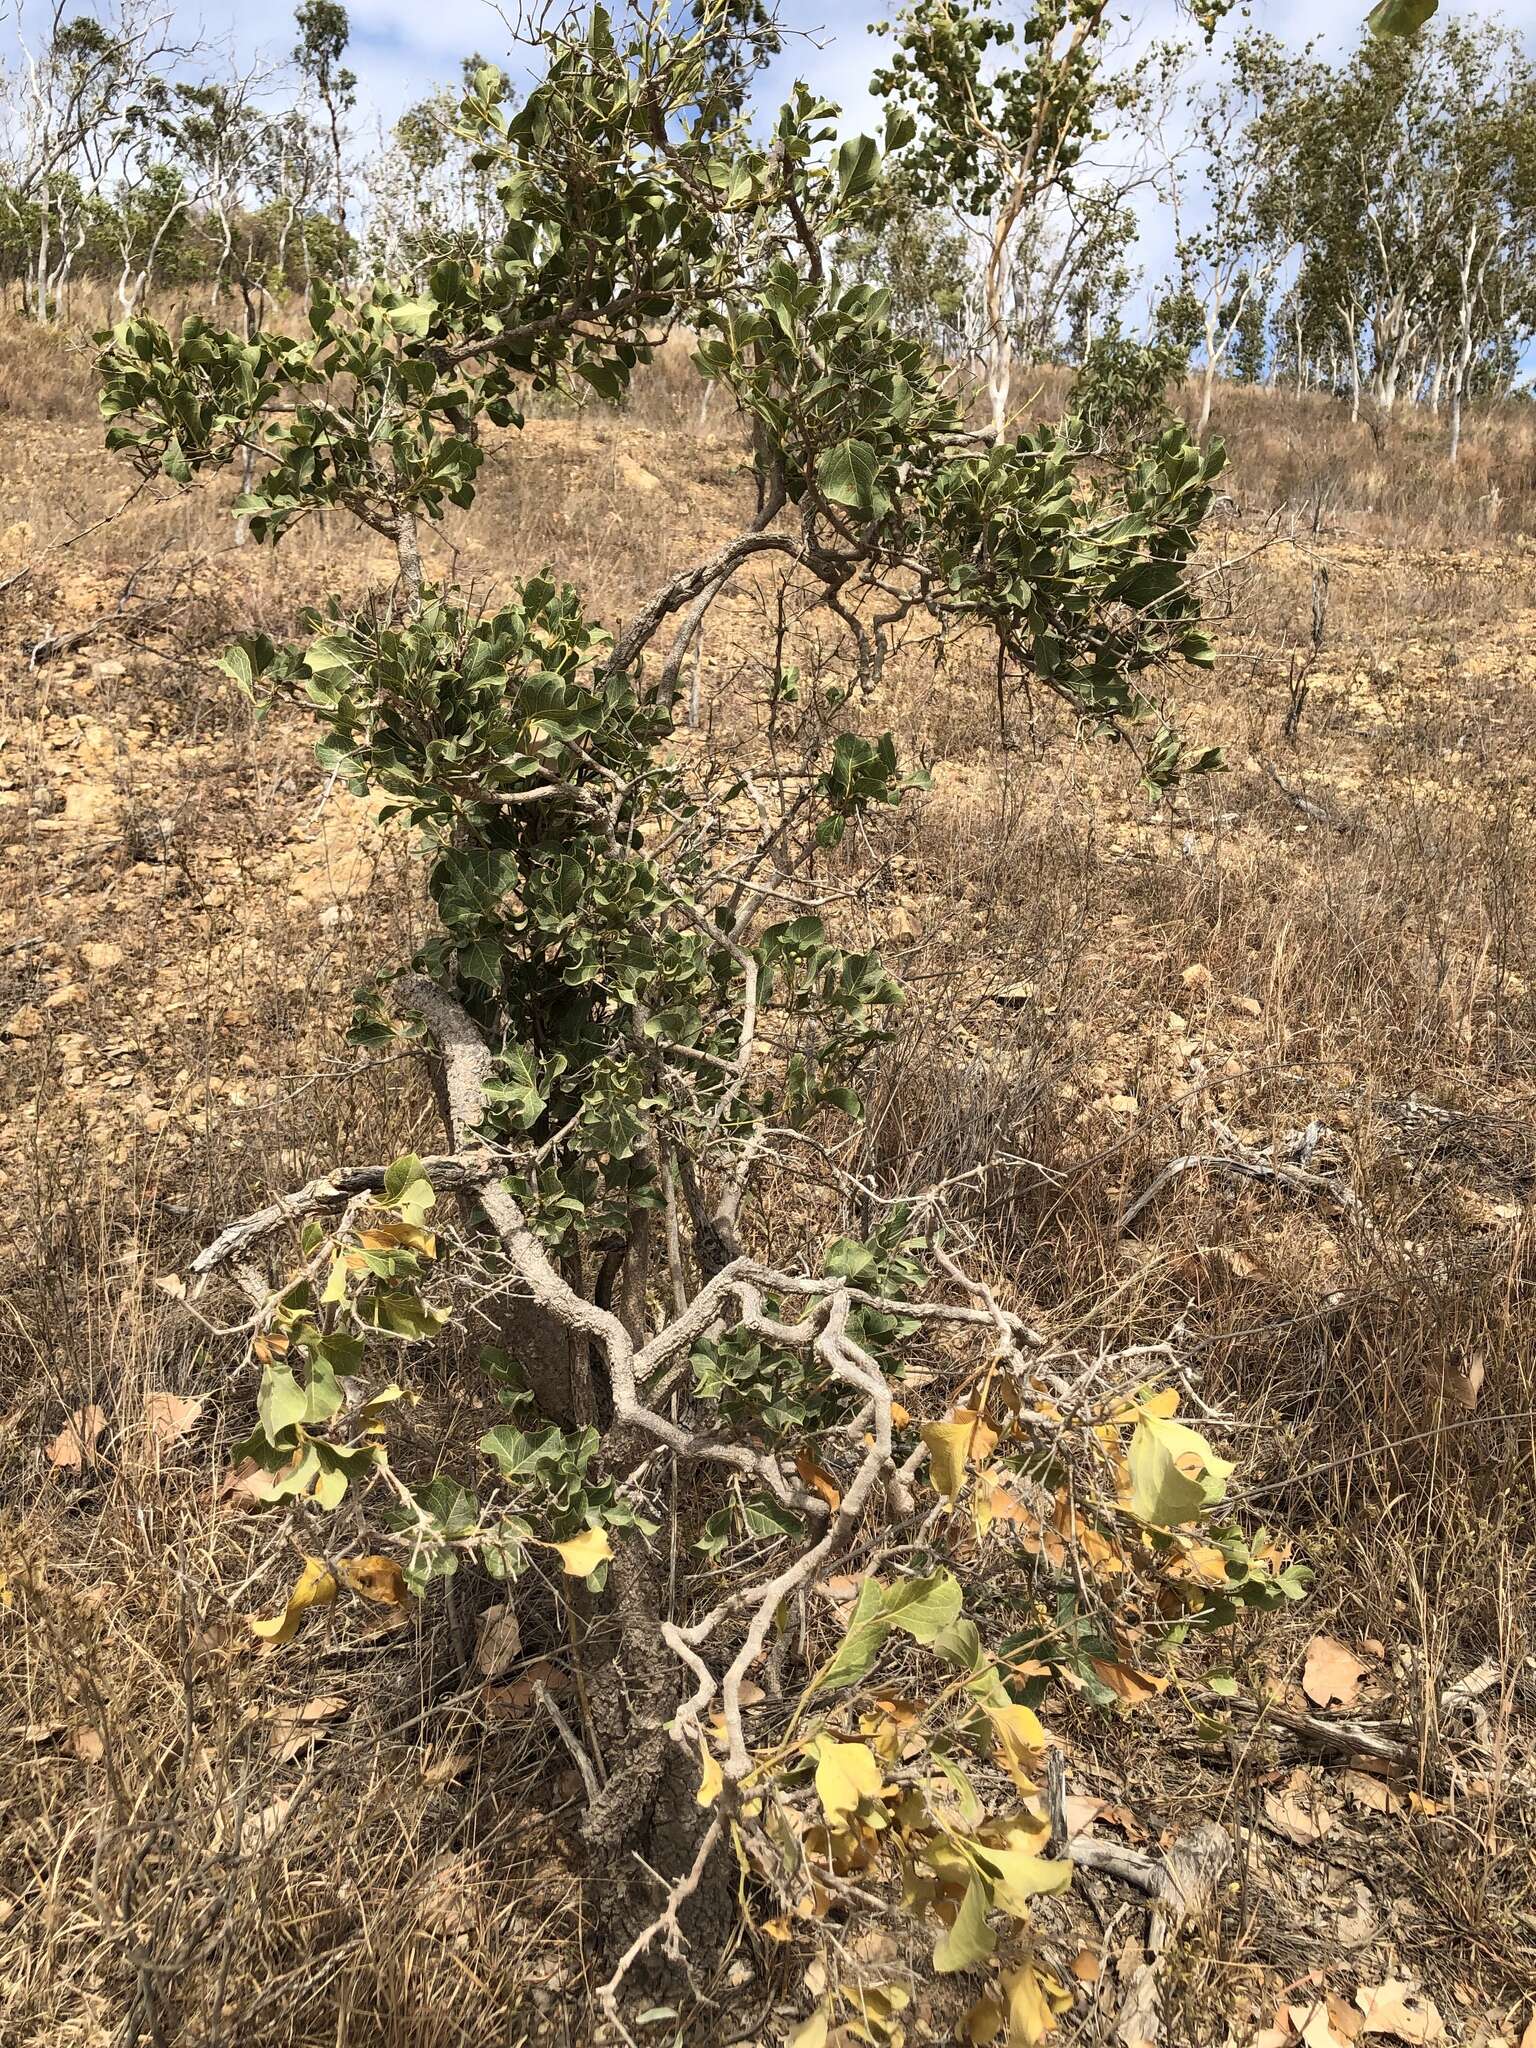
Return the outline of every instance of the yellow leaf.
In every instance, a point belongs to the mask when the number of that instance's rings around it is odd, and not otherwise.
[[[551,1545],[561,1558],[563,1572],[571,1576],[585,1579],[598,1565],[612,1558],[612,1550],[606,1530],[600,1527],[585,1529],[575,1537]]]
[[[723,1788],[723,1774],[719,1763],[707,1747],[701,1743],[701,1778],[696,1797],[699,1808],[707,1808],[713,1805]]]
[[[935,1489],[953,1504],[963,1488],[968,1462],[985,1463],[997,1441],[997,1433],[973,1410],[959,1409],[949,1421],[923,1424],[920,1432],[930,1451],[930,1472]]]
[[[293,1638],[305,1613],[312,1607],[327,1606],[334,1602],[337,1592],[336,1580],[321,1558],[306,1557],[300,1573],[281,1615],[268,1619],[252,1619],[249,1624],[254,1635],[275,1645],[287,1642]]]
[[[862,1800],[879,1800],[882,1776],[878,1760],[867,1746],[861,1743],[839,1743],[823,1737],[817,1745],[816,1789],[829,1823],[837,1829],[855,1814]]]
[[[402,1569],[395,1560],[378,1554],[341,1561],[339,1568],[343,1579],[352,1591],[368,1601],[385,1606],[405,1606],[408,1596],[408,1590]]]
[[[436,1257],[435,1234],[418,1226],[406,1223],[397,1223],[361,1229],[357,1232],[356,1241],[363,1250],[383,1253],[403,1249],[413,1251],[430,1260]]]
[[[786,2048],[825,2048],[828,2036],[828,2016],[824,2006],[819,2006],[789,2037]]]
[[[1000,1759],[1023,1791],[1034,1790],[1033,1773],[1045,1744],[1045,1732],[1036,1715],[1026,1706],[1012,1703],[986,1709]]]
[[[1054,1976],[1028,1961],[1019,1971],[1004,1975],[1003,1985],[1008,2001],[1008,2048],[1036,2048],[1054,2029],[1056,2016],[1070,2008],[1071,1998]]]
[[[1133,1425],[1142,1414],[1167,1420],[1176,1414],[1180,1403],[1179,1389],[1166,1387],[1139,1399],[1122,1399],[1115,1402],[1110,1413],[1110,1420],[1116,1424]]]
[[[1221,1499],[1233,1464],[1219,1457],[1203,1437],[1183,1425],[1156,1414],[1145,1403],[1139,1408],[1135,1430],[1127,1453],[1131,1484],[1129,1505],[1136,1518],[1155,1527],[1172,1528],[1197,1520],[1205,1509]]]
[[[988,1992],[973,2006],[963,2022],[964,2038],[975,2048],[988,2048],[1001,2034],[1004,2023],[1004,2012],[995,1995]]]
[[[1073,1867],[1069,1861],[1044,1858],[1019,1851],[983,1846],[980,1853],[989,1867],[994,1867],[998,1874],[994,1884],[994,1900],[996,1905],[1019,1920],[1029,1917],[1029,1899],[1042,1895],[1062,1893],[1070,1887]]]

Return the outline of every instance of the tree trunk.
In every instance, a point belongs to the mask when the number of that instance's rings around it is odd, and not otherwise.
[[[605,1881],[606,1897],[594,1918],[600,1955],[613,1962],[664,1906],[668,1890],[690,1869],[712,1816],[697,1804],[699,1762],[668,1734],[668,1726],[684,1700],[683,1670],[662,1641],[663,1589],[660,1558],[637,1533],[617,1539],[604,1597],[617,1625],[617,1647],[612,1662],[588,1664],[585,1676],[595,1739],[601,1744],[606,1780],[581,1823],[582,1859],[589,1881]],[[689,1939],[707,1953],[722,1948],[736,1922],[734,1867],[729,1851],[718,1847],[681,1919]],[[646,1880],[647,1868],[661,1884]]]
[[[1008,407],[1011,388],[1011,350],[1007,336],[1005,332],[989,336],[988,345],[987,378],[993,440],[1000,445],[1006,437]]]
[[[1012,367],[1011,340],[1007,330],[1005,269],[1007,246],[1007,227],[995,219],[984,279],[986,335],[987,380],[993,441],[1001,445],[1006,434]]]

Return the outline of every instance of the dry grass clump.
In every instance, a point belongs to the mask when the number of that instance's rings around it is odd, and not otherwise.
[[[910,994],[843,1162],[877,1195],[943,1182],[972,1258],[1055,1336],[1117,1347],[1167,1337],[1241,1457],[1244,1503],[1319,1571],[1310,1606],[1223,1646],[1250,1685],[1292,1697],[1306,1639],[1323,1629],[1366,1649],[1370,1710],[1412,1726],[1423,1768],[1376,1811],[1324,1774],[1336,1831],[1307,1849],[1273,1819],[1295,1761],[1272,1729],[1206,1742],[1190,1705],[1165,1697],[1119,1723],[1067,1703],[1072,1782],[1155,1835],[1212,1816],[1244,1831],[1242,1878],[1164,2018],[1170,2042],[1249,2041],[1308,1972],[1422,1976],[1459,2040],[1518,2040],[1536,1907],[1528,1848],[1535,1395],[1536,615],[1528,600],[1531,445],[1522,413],[1473,422],[1455,474],[1406,426],[1373,440],[1322,400],[1222,393],[1235,502],[1207,556],[1223,658],[1211,678],[1178,683],[1184,723],[1227,748],[1230,770],[1154,808],[1122,752],[1075,736],[1055,706],[1004,694],[964,646],[908,648],[858,719],[933,768],[934,790],[828,860],[850,923],[880,942]],[[496,1592],[469,1579],[407,1619],[348,1606],[266,1655],[245,1628],[293,1575],[295,1530],[245,1508],[227,1476],[252,1403],[237,1337],[199,1326],[159,1284],[229,1215],[337,1160],[389,1157],[429,1131],[428,1096],[408,1064],[363,1065],[341,1043],[351,987],[424,930],[419,864],[403,838],[324,780],[291,713],[256,720],[209,660],[236,627],[285,631],[298,604],[389,572],[364,546],[310,521],[277,555],[234,546],[215,497],[153,489],[79,546],[45,551],[128,494],[97,446],[82,365],[51,336],[0,335],[11,531],[0,536],[0,1022],[6,1049],[0,1184],[10,1261],[0,1339],[0,2042],[429,2043],[590,2038],[581,1953],[604,1887],[578,1887],[560,1850],[577,1802],[530,1674],[559,1679],[562,1644],[536,1627],[506,1670],[475,1668],[477,1619]],[[436,567],[482,589],[548,562],[615,619],[668,568],[704,551],[748,496],[739,440],[667,354],[626,417],[587,407],[496,443],[474,529],[438,538]],[[761,695],[766,587],[745,582],[712,612],[699,672],[703,749],[775,763],[794,749]],[[476,1380],[446,1359],[423,1407],[416,1452],[475,1428]],[[1454,1772],[1460,1724],[1443,1690],[1484,1665],[1489,1764],[1477,1784]],[[77,1462],[49,1457],[69,1417],[96,1407],[103,1427]],[[203,1402],[186,1429],[156,1435],[160,1394]],[[1312,598],[1327,568],[1326,626],[1314,647]]]

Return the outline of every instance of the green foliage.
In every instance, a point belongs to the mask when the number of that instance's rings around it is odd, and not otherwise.
[[[893,24],[877,24],[877,33],[893,35],[892,59],[873,74],[872,90],[908,116],[918,140],[903,159],[906,173],[929,203],[949,202],[976,216],[989,213],[1013,165],[1037,164],[1046,168],[1046,184],[1068,181],[1093,131],[1102,87],[1098,69],[1107,13],[1106,0],[1036,0],[1022,26],[987,0],[915,0]]]
[[[893,325],[891,295],[832,262],[881,201],[881,153],[865,138],[837,143],[831,106],[797,85],[764,144],[732,117],[740,77],[721,62],[718,20],[675,36],[647,17],[622,37],[598,8],[580,40],[552,39],[543,76],[515,111],[494,68],[476,70],[457,123],[501,210],[484,260],[440,259],[419,286],[314,293],[307,335],[128,322],[100,338],[109,444],[182,484],[249,457],[256,475],[234,508],[274,546],[313,510],[339,506],[396,544],[399,582],[360,605],[308,613],[293,644],[247,635],[223,664],[244,691],[289,694],[315,715],[323,764],[417,835],[436,921],[400,991],[384,971],[358,1002],[361,1041],[473,1052],[472,1101],[446,1080],[450,1153],[326,1183],[295,1274],[261,1321],[258,1427],[245,1447],[265,1494],[312,1513],[372,1489],[416,1589],[470,1557],[502,1579],[544,1566],[602,1596],[610,1560],[641,1572],[663,1508],[654,1461],[688,1462],[700,1475],[665,1641],[695,1698],[672,1694],[671,1733],[700,1750],[700,1808],[724,1799],[745,1869],[791,1895],[893,1843],[909,1904],[946,1910],[939,1967],[964,1968],[990,1950],[988,1918],[1059,1884],[1027,1770],[1043,1738],[1015,1671],[985,1646],[976,1614],[1038,1636],[1042,1667],[1156,1649],[1215,1607],[1164,1582],[1194,1548],[1217,1555],[1223,1598],[1273,1579],[1264,1560],[1205,1541],[1223,1472],[1208,1449],[1167,1419],[1125,1448],[1109,1397],[1069,1422],[1030,1374],[1009,1318],[931,1302],[934,1277],[955,1277],[932,1221],[891,1206],[879,1225],[829,1244],[816,1271],[781,1272],[737,1258],[733,1220],[766,1146],[809,1145],[861,1113],[860,1074],[899,997],[877,956],[828,929],[826,871],[914,786],[891,741],[852,729],[894,631],[912,617],[980,636],[999,661],[1053,690],[1089,729],[1137,741],[1154,786],[1217,765],[1168,728],[1150,693],[1155,671],[1210,658],[1187,568],[1222,465],[1173,422],[1113,466],[1085,456],[1076,425],[980,446],[923,345]],[[551,574],[510,579],[493,607],[426,579],[420,525],[474,503],[486,427],[516,427],[527,391],[585,388],[612,400],[671,326],[692,332],[699,372],[723,385],[752,433],[760,514],[721,554],[680,574],[614,636]],[[797,764],[775,805],[739,767],[712,769],[673,743],[674,680],[697,607],[757,555],[773,557],[843,636],[831,683],[800,704]],[[371,1359],[409,1362],[469,1297],[487,1314],[508,1297],[557,1326],[563,1379],[510,1339],[483,1364],[504,1415],[479,1436],[477,1469],[401,1478],[387,1431],[401,1384],[368,1390]],[[847,1637],[772,1744],[749,1754],[739,1733],[741,1673],[814,1567],[875,1525],[882,1503],[907,1527],[902,1578],[862,1590]],[[1164,1603],[1144,1627],[1087,1600],[1082,1572],[1061,1573],[1056,1614],[1006,1571],[992,1588],[964,1545],[1002,1539],[994,1494],[1048,1488]],[[992,1346],[972,1409],[917,1419],[892,1397],[939,1317]],[[883,1782],[906,1738],[875,1678],[895,1655],[918,1657],[933,1683],[932,1708],[913,1709],[934,1773]],[[701,1659],[717,1619],[747,1612],[747,1648],[717,1682]],[[730,1733],[727,1782],[698,1716],[719,1691]],[[316,1561],[273,1636],[338,1585]],[[912,1484],[925,1458],[944,1513],[913,1523]],[[648,653],[665,620],[690,621],[659,668]],[[761,1568],[755,1612],[731,1582]],[[672,1318],[648,1338],[664,1276]],[[1020,1796],[996,1812],[999,1770]]]
[[[974,286],[968,239],[949,211],[923,201],[897,158],[887,160],[885,173],[856,229],[843,238],[836,251],[838,269],[876,284],[888,293],[893,326],[901,332],[925,341],[943,356],[961,353],[973,322],[970,305]]]
[[[1165,433],[1173,418],[1168,402],[1168,385],[1184,371],[1185,351],[1174,341],[1142,343],[1116,332],[1099,338],[1089,348],[1077,372],[1068,399],[1069,415],[1076,423],[1087,446],[1113,451],[1133,448],[1151,435]]]

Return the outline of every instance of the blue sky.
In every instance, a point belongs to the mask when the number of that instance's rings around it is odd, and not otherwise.
[[[498,61],[508,52],[510,39],[501,15],[485,0],[347,0],[354,31],[350,60],[358,75],[372,126],[380,117],[386,121],[436,83],[456,79],[458,60],[473,48]],[[883,10],[862,0],[780,0],[781,19],[793,33],[767,84],[783,86],[798,74],[845,107],[852,125],[873,125],[865,85],[881,44],[868,32]],[[1246,12],[1254,23],[1299,46],[1314,37],[1334,49],[1350,45],[1371,0],[1297,0],[1281,6],[1254,0]],[[240,48],[286,51],[292,41],[292,0],[262,0],[239,8],[223,0],[208,0],[195,11],[213,35],[229,35]],[[1144,7],[1128,7],[1124,17],[1130,46],[1171,33],[1192,37],[1191,25],[1170,0],[1151,0]],[[1460,7],[1442,2],[1442,13],[1498,14],[1528,36],[1536,27],[1536,0],[1513,0],[1501,7]]]
[[[355,142],[363,149],[409,103],[440,82],[457,82],[459,59],[473,49],[498,62],[508,56],[512,42],[501,14],[485,0],[347,0],[354,32],[349,59],[360,80],[360,104],[355,123]],[[759,85],[759,102],[772,106],[798,75],[844,109],[844,128],[879,133],[882,118],[866,91],[870,71],[890,46],[869,31],[885,14],[874,0],[777,0],[787,45]],[[1298,48],[1314,40],[1322,50],[1340,54],[1355,46],[1372,0],[1288,0],[1288,5],[1249,0],[1241,15],[1229,21],[1215,45],[1250,22]],[[1172,269],[1172,227],[1166,213],[1148,192],[1137,203],[1142,229],[1131,261],[1142,273],[1128,308],[1133,327]],[[239,46],[285,52],[291,45],[292,0],[265,0],[220,24],[217,0],[210,0],[201,14],[210,31],[225,27]],[[1198,35],[1174,0],[1148,0],[1123,11],[1121,32],[1127,59],[1153,41],[1173,37],[1198,45]],[[1536,29],[1536,0],[1508,0],[1501,6],[1441,0],[1441,18],[1464,13],[1483,20],[1495,13],[1529,40]],[[516,14],[516,0],[508,0],[507,14]]]

